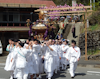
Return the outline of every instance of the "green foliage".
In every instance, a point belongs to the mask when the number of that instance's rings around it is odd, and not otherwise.
[[[72,0],[53,0],[56,5],[62,5],[66,4],[71,6],[72,4]],[[90,0],[76,0],[76,1],[78,4],[81,3],[85,5],[90,5]],[[96,7],[98,7],[100,3],[100,0],[96,0],[96,4],[95,2]],[[92,5],[94,4],[93,2]]]
[[[66,4],[72,6],[72,0],[53,0],[56,5],[62,5]],[[78,4],[81,3],[85,5],[89,5],[89,1],[91,0],[76,0],[76,1]]]
[[[95,55],[100,54],[100,50],[98,49],[94,50],[89,50],[87,51],[87,55]]]
[[[88,29],[92,31],[98,30],[99,25],[97,24],[93,26],[90,26]]]
[[[100,8],[98,8],[98,10],[94,12],[93,13],[88,19],[89,19],[90,26],[91,25],[93,25],[100,24]]]
[[[71,5],[73,3],[69,0],[53,0],[56,5],[63,5],[68,4],[66,5]]]

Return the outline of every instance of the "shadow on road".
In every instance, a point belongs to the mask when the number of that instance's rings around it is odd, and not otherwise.
[[[58,72],[57,74],[53,74],[55,75],[51,78],[53,79],[62,78],[67,78],[65,77],[67,76],[63,75],[67,73],[64,71],[60,71],[62,72]],[[43,74],[42,79],[46,79],[46,75],[44,75]]]
[[[83,73],[75,73],[75,76],[85,76],[87,74]]]

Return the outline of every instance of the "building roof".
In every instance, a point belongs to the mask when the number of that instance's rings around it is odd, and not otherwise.
[[[52,4],[52,6],[56,6],[54,2],[52,1],[48,1],[44,0],[46,1],[42,0],[0,0],[0,4],[4,5],[2,4],[9,4],[7,5],[11,4],[15,5],[13,4],[19,4],[22,5],[20,4],[33,5],[44,5],[48,7],[50,7]]]

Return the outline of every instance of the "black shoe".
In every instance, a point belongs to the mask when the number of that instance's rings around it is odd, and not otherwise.
[[[70,77],[73,79],[74,79],[74,77]]]

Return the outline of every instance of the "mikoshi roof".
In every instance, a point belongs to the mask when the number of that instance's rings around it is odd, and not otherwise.
[[[56,6],[54,2],[53,1],[39,0],[0,0],[0,6],[3,7],[35,7],[39,8],[45,6],[50,7],[52,4],[52,6]]]

